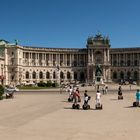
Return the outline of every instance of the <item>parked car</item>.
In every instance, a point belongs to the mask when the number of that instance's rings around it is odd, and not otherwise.
[[[135,81],[134,80],[132,84],[134,85],[137,85],[137,82]]]
[[[8,87],[4,89],[8,92],[13,92],[18,91],[20,90],[16,87]]]

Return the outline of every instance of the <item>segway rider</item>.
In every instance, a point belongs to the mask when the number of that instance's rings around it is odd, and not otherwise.
[[[85,90],[84,97],[84,104],[88,104],[89,96],[87,94],[87,90]]]
[[[78,102],[81,102],[81,100],[79,88],[77,88],[76,91],[77,92]]]
[[[122,90],[121,86],[119,86],[118,91],[118,95],[122,95]]]
[[[74,103],[77,103],[78,102],[80,97],[79,91],[78,87],[75,92],[74,90],[73,97],[74,99]]]
[[[96,103],[99,104],[97,103],[101,104],[101,92],[100,94],[99,90],[97,90],[96,97]]]
[[[88,104],[88,100],[89,101],[91,97],[89,95],[88,97],[87,90],[85,90],[84,96],[84,100],[83,109],[85,110],[90,109],[90,105]]]
[[[87,91],[85,91],[84,96],[84,104],[87,104],[88,102],[88,98]]]
[[[140,90],[138,89],[136,93],[136,102],[138,102],[140,106]]]
[[[70,87],[68,91],[69,93],[69,98],[73,97],[72,96],[72,94],[73,90],[71,86]]]

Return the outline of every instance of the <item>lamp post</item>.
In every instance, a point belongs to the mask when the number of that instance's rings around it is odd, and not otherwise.
[[[61,88],[61,83],[60,70],[60,66],[57,64],[56,68],[57,72],[57,81],[59,85],[60,89],[60,95],[62,93]]]
[[[60,73],[60,67],[57,63],[56,67],[57,75],[57,83],[60,84],[59,71]]]

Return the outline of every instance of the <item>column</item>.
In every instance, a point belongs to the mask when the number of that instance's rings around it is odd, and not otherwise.
[[[91,51],[92,63],[93,65],[93,48]]]
[[[70,63],[70,66],[72,66],[72,57],[70,53],[70,61],[69,59]]]
[[[90,50],[88,48],[88,63],[90,63]]]
[[[67,66],[67,60],[68,62],[67,58],[67,54],[65,54],[65,58],[66,62],[65,60],[65,66]]]
[[[107,50],[108,62],[109,64],[110,60],[109,49]]]
[[[104,48],[104,64],[106,64],[106,50]]]
[[[76,54],[76,60],[77,58],[76,62],[77,60],[77,67],[78,65],[78,61],[79,63],[78,58],[78,56],[80,55]]]
[[[111,54],[111,66],[115,65],[113,63],[114,60],[113,55],[113,54]]]

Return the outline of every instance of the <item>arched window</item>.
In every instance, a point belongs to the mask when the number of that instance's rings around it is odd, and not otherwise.
[[[124,65],[124,61],[122,60],[121,59],[120,65],[123,66]]]
[[[124,72],[121,71],[120,74],[120,78],[123,79],[124,79]]]
[[[74,80],[77,80],[77,72],[74,72]]]
[[[74,61],[74,66],[77,66],[77,61]]]
[[[43,72],[41,70],[39,73],[39,79],[43,79]]]
[[[134,80],[137,81],[138,79],[138,72],[136,70],[134,73]]]
[[[129,70],[127,73],[127,79],[129,80],[131,76],[131,72]]]
[[[56,79],[56,72],[54,70],[53,75],[53,79]]]
[[[129,59],[127,62],[127,66],[130,66],[131,62]]]
[[[85,81],[85,76],[84,72],[80,72],[80,81]]]
[[[95,63],[98,64],[102,64],[103,62],[103,54],[99,51],[98,50],[95,54]]]
[[[64,79],[64,74],[61,70],[60,74],[60,78],[63,79]]]
[[[113,79],[117,79],[117,72],[113,72]]]
[[[117,62],[116,59],[113,63],[114,66],[117,66]]]
[[[46,74],[46,78],[49,79],[50,79],[50,74],[47,70]]]
[[[26,79],[29,79],[29,73],[30,72],[26,71]]]
[[[35,79],[36,79],[36,74],[35,70],[32,74],[32,78]]]
[[[135,60],[134,62],[134,66],[138,66],[138,60]]]
[[[70,72],[67,72],[67,79],[70,79]]]

